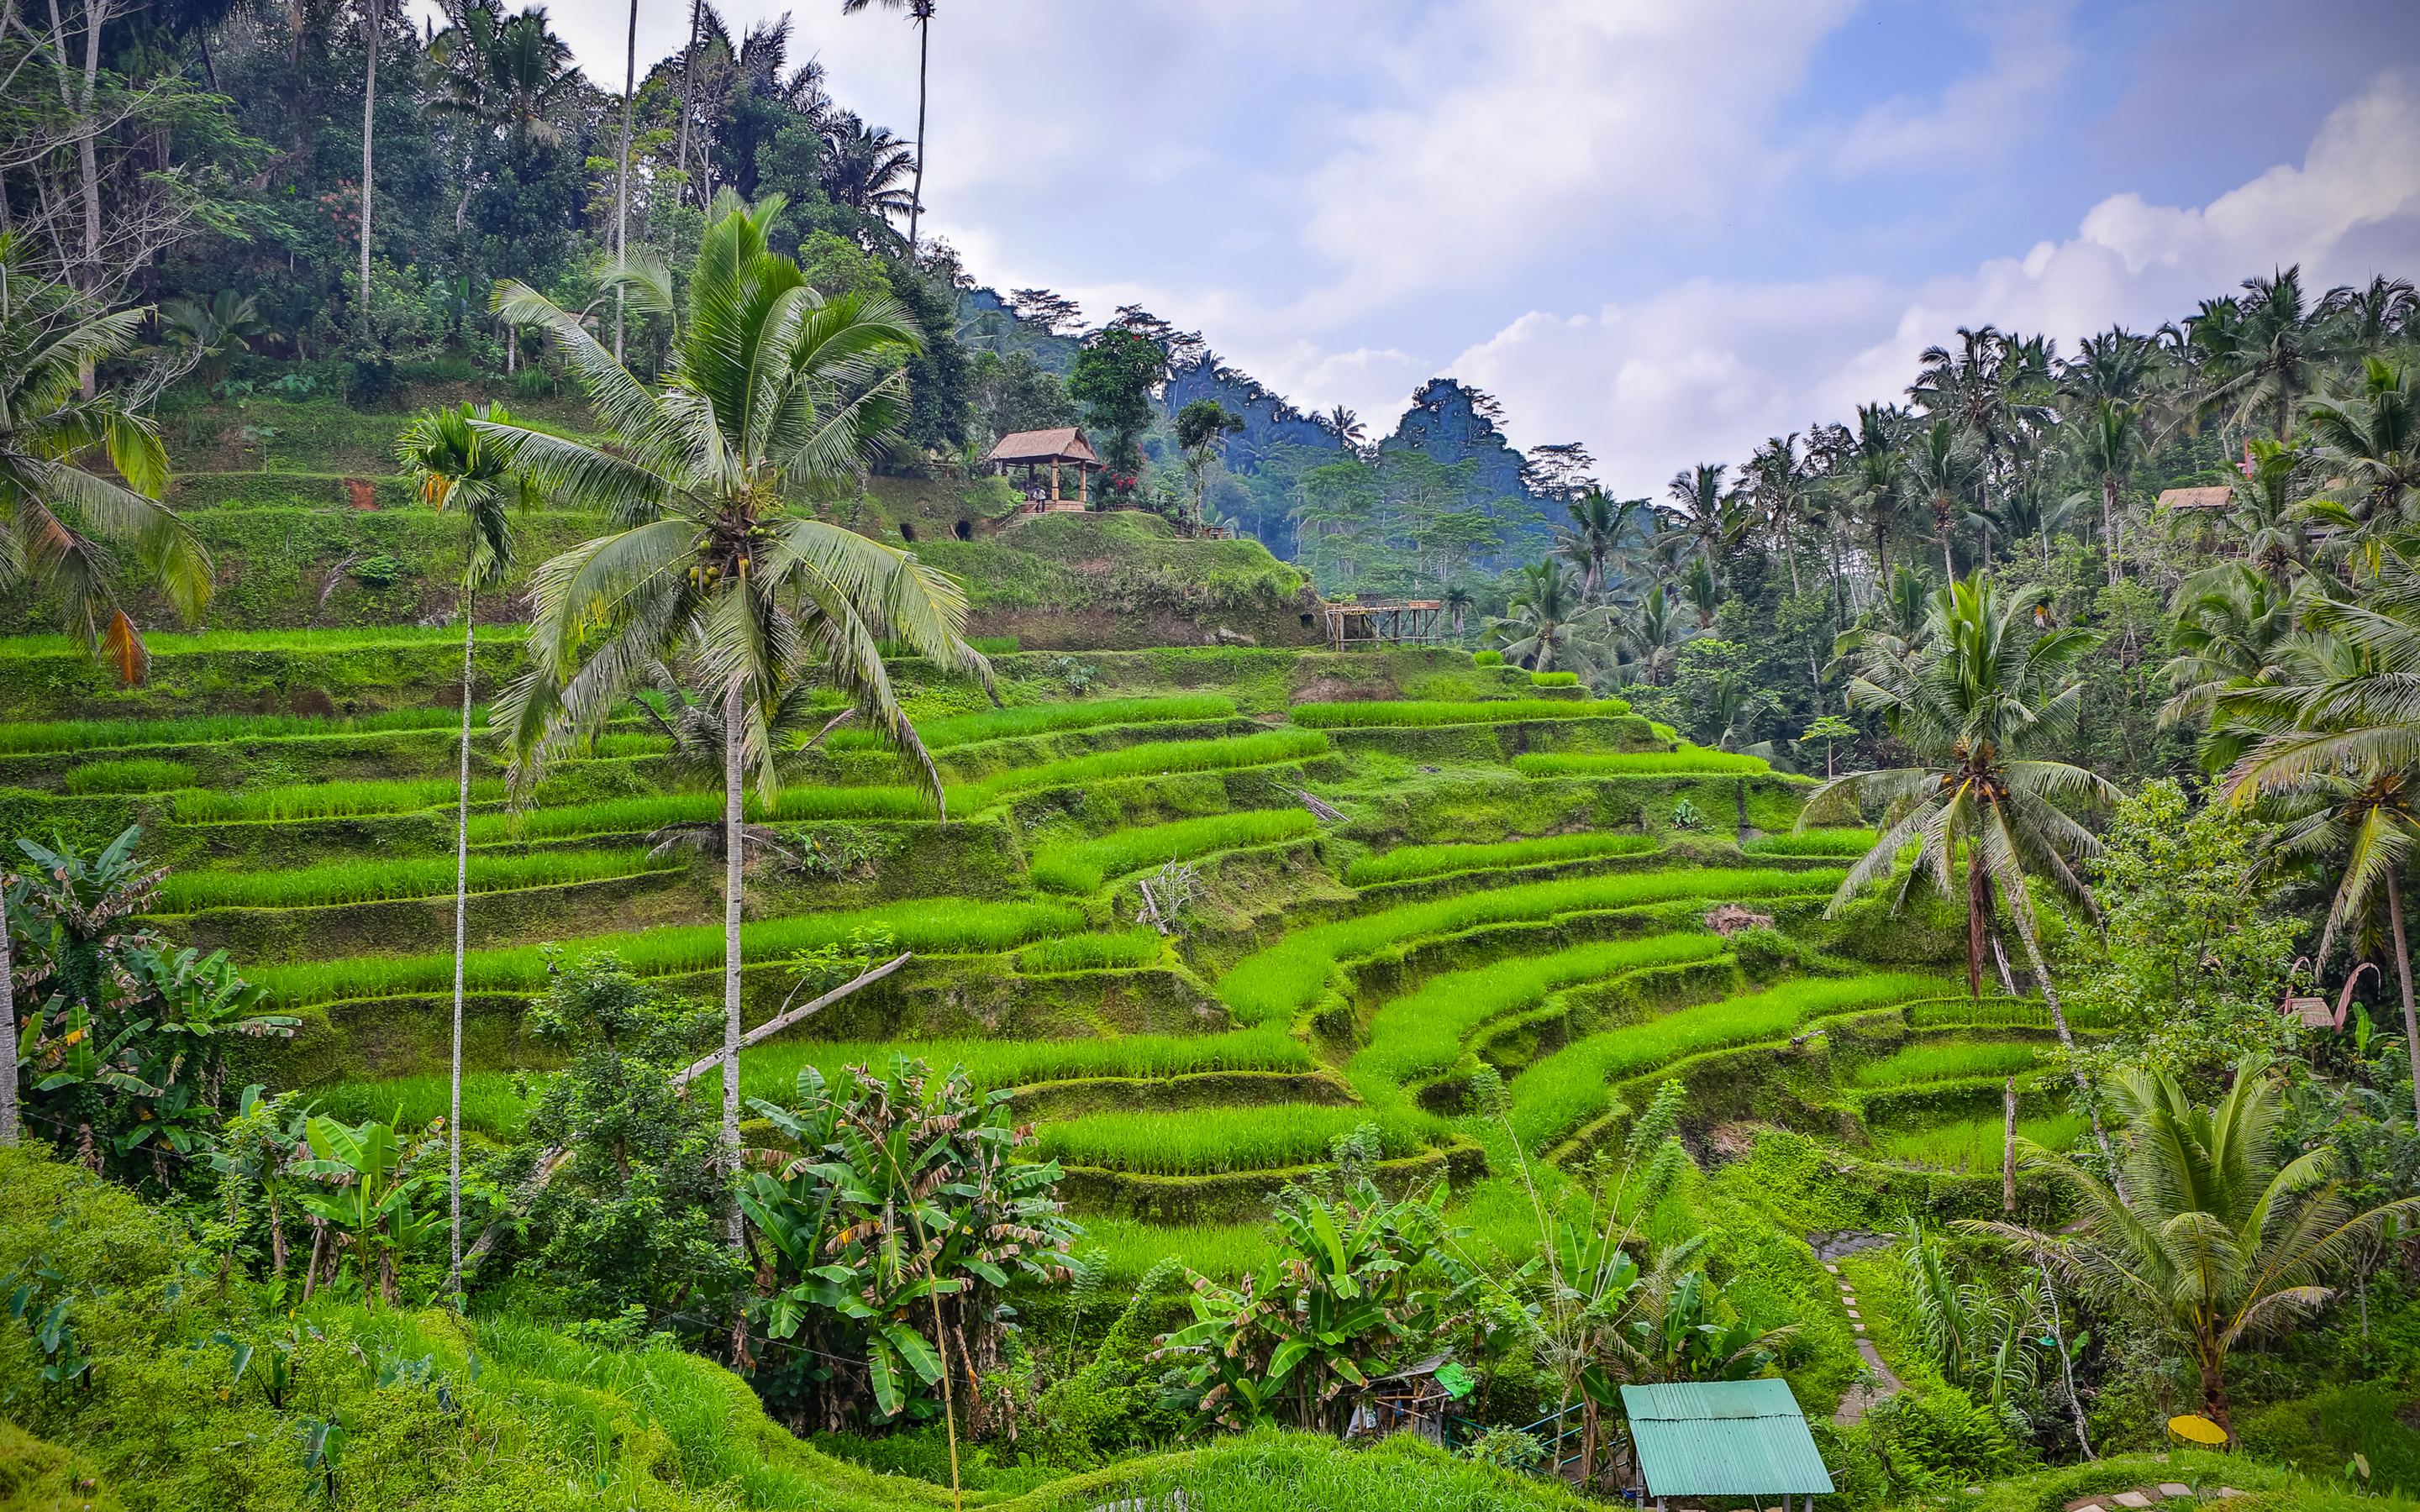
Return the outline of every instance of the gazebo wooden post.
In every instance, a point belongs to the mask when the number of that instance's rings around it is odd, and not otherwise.
[[[1089,509],[1089,468],[1078,462],[1079,486],[1079,503]]]
[[[1051,487],[1050,500],[1053,504],[1060,502],[1060,471],[1058,459],[1054,457],[1051,462]]]

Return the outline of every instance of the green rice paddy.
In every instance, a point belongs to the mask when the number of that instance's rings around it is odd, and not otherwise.
[[[1419,903],[1296,931],[1238,963],[1216,985],[1236,1017],[1249,1023],[1286,1017],[1317,1000],[1332,964],[1412,938],[1457,932],[1484,924],[1695,899],[1716,902],[1826,890],[1840,879],[1836,872],[1709,870],[1559,879],[1490,889]]]
[[[1278,1025],[1202,1036],[1135,1036],[1052,1041],[966,1040],[865,1041],[785,1041],[759,1046],[742,1054],[742,1095],[785,1103],[792,1098],[799,1068],[814,1064],[829,1082],[837,1081],[851,1064],[883,1068],[894,1053],[921,1058],[937,1071],[962,1065],[978,1088],[1001,1088],[1083,1078],[1159,1078],[1218,1072],[1309,1072],[1317,1064],[1308,1049]]]
[[[1514,757],[1512,764],[1522,776],[1533,778],[1725,774],[1763,774],[1771,771],[1770,764],[1757,757],[1690,747],[1676,751],[1590,754],[1575,753],[1529,753]]]
[[[438,779],[413,781],[336,781],[251,790],[183,789],[171,797],[178,821],[187,824],[282,821],[405,813],[457,802],[459,791],[458,779]],[[473,803],[497,802],[506,795],[501,779],[479,779],[472,782],[471,798]]]
[[[1876,1139],[1881,1149],[1894,1159],[1937,1169],[1996,1175],[2003,1165],[2005,1125],[2000,1116],[1950,1122],[1920,1130],[1884,1134]],[[2090,1126],[2082,1115],[2060,1113],[2019,1121],[2017,1134],[2053,1150],[2063,1150],[2079,1142]]]
[[[459,710],[412,709],[349,717],[236,715],[194,717],[154,720],[75,720],[0,724],[0,754],[84,751],[129,747],[214,744],[458,728]],[[474,729],[485,729],[486,714],[483,706],[473,710]]]
[[[1657,840],[1648,835],[1596,832],[1514,840],[1492,843],[1461,843],[1405,846],[1379,855],[1361,857],[1351,864],[1344,878],[1350,886],[1364,887],[1470,871],[1503,870],[1605,856],[1639,854],[1656,849]]]
[[[1416,727],[1535,720],[1562,720],[1626,716],[1631,711],[1627,701],[1614,699],[1602,701],[1517,700],[1464,702],[1406,701],[1303,703],[1288,711],[1293,723],[1311,728]]]
[[[1234,701],[1224,696],[1189,695],[1176,697],[1115,699],[1015,706],[934,719],[916,725],[918,738],[930,752],[992,740],[1105,726],[1219,719],[1234,715]],[[888,743],[876,732],[844,729],[827,742],[835,749],[873,749]]]
[[[217,907],[284,908],[334,905],[453,894],[458,878],[455,856],[386,857],[284,871],[174,872],[163,884],[156,913],[174,914]],[[594,851],[550,851],[522,856],[473,855],[467,867],[470,891],[481,893],[528,887],[566,886],[682,867],[677,856],[652,862],[644,848]]]
[[[1155,930],[1140,929],[1115,934],[1076,933],[1042,942],[1020,950],[1015,959],[1018,969],[1031,974],[1063,973],[1074,971],[1142,968],[1161,962],[1166,943]]]
[[[1417,1154],[1425,1142],[1423,1135],[1441,1122],[1422,1116],[1303,1104],[1271,1106],[1198,1108],[1178,1119],[1156,1113],[1109,1113],[1040,1125],[1037,1155],[1069,1165],[1152,1175],[1183,1176],[1277,1169],[1326,1162],[1333,1142],[1365,1124],[1376,1125],[1388,1159]]]
[[[1108,879],[1177,860],[1188,860],[1217,851],[1282,841],[1316,832],[1317,823],[1306,810],[1293,808],[1239,811],[1118,831],[1100,838],[1043,848],[1032,856],[1030,871],[1035,884],[1052,892],[1081,895],[1096,891]]]
[[[176,760],[137,758],[87,764],[70,770],[62,780],[62,792],[77,795],[144,794],[195,787],[199,774],[190,764]]]
[[[1877,831],[1855,828],[1836,828],[1763,836],[1749,841],[1742,848],[1751,855],[1800,856],[1831,856],[1856,858],[1869,853],[1880,837]]]
[[[1885,1058],[1858,1065],[1853,1075],[1854,1084],[1862,1088],[1879,1088],[1955,1078],[2019,1075],[2033,1069],[2040,1059],[2037,1046],[2021,1042],[1946,1041],[1911,1045]]]

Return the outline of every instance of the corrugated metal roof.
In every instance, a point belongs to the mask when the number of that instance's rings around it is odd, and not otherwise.
[[[1621,1395],[1640,1468],[1651,1496],[1827,1494],[1835,1489],[1788,1382],[1776,1379],[1621,1387]]]

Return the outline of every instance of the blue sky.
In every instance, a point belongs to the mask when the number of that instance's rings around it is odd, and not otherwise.
[[[1345,403],[1383,430],[1422,379],[1449,372],[1500,394],[1515,443],[1585,440],[1609,485],[1646,493],[1688,462],[1737,458],[1757,440],[1897,393],[1921,347],[1983,319],[2073,340],[2116,319],[2143,329],[2275,264],[2302,260],[2325,284],[2386,270],[2420,278],[2420,3],[2368,0],[943,0],[934,27],[927,221],[986,283],[1056,287],[1097,316],[1141,301],[1310,409]],[[908,23],[877,8],[845,19],[828,0],[795,9],[794,57],[820,54],[841,100],[905,134],[913,131],[915,40]],[[618,86],[623,5],[611,0],[551,8],[585,66]],[[645,0],[639,20],[643,60],[677,48],[687,7]],[[733,0],[734,28],[783,7]]]

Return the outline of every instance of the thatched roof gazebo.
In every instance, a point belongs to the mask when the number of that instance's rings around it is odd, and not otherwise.
[[[1103,463],[1077,426],[1012,433],[1002,437],[983,460],[996,471],[1004,475],[1012,466],[1025,468],[1025,491],[1030,505],[1039,510],[1082,510],[1089,507],[1088,473],[1104,469]],[[1071,502],[1062,498],[1061,472],[1063,466],[1078,470],[1078,499]],[[1042,492],[1036,470],[1046,465],[1050,469],[1047,496]]]

